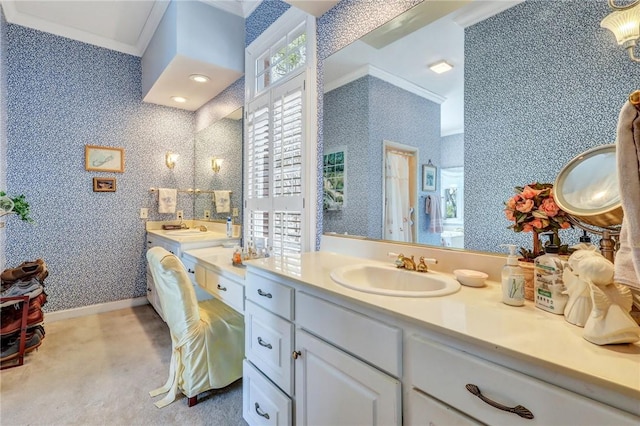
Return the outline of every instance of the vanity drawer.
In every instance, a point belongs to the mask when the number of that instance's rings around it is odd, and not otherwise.
[[[193,284],[199,284],[197,283],[196,270],[196,261],[186,257],[183,257],[181,260],[189,276],[189,277]]]
[[[402,330],[366,316],[299,291],[296,295],[296,321],[297,325],[368,362],[396,377],[401,377],[402,347]]]
[[[293,351],[293,336],[294,328],[293,324],[279,317],[247,300],[245,315],[245,356],[286,393],[291,395],[293,388],[293,359],[291,355]]]
[[[207,269],[206,272],[206,287],[207,291],[226,303],[237,311],[242,313],[244,310],[244,286],[218,274],[217,273]]]
[[[408,340],[407,360],[411,385],[464,413],[484,423],[495,425],[615,425],[638,424],[638,418],[579,395],[449,347],[428,340],[418,335],[413,335]],[[485,397],[508,407],[523,406],[533,414],[534,419],[526,419],[512,413],[500,410],[489,405],[466,389],[467,384],[476,385]]]
[[[245,281],[247,289],[246,298],[266,309],[289,320],[293,320],[293,289],[261,275],[249,272],[247,272]]]
[[[477,426],[481,424],[432,398],[416,389],[411,389],[409,399],[409,416],[405,420],[409,426],[418,425],[441,426]]]
[[[268,426],[288,425],[292,425],[292,406],[291,399],[270,382],[266,377],[249,362],[246,359],[243,363],[243,417],[248,424],[253,425],[270,425]]]

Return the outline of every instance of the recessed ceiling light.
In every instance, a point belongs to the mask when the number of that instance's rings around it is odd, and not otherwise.
[[[200,83],[204,83],[209,81],[210,79],[209,77],[201,74],[191,74],[189,78],[193,81]]]
[[[452,65],[443,60],[435,63],[431,65],[429,65],[429,68],[436,73],[440,74],[448,71],[452,69],[453,67]]]
[[[171,98],[174,102],[181,103],[185,103],[187,100],[187,98],[179,96],[172,96]]]

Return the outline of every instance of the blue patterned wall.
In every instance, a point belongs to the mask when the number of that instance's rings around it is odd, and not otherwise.
[[[241,77],[222,92],[199,108],[196,112],[195,121],[196,119],[196,132],[203,130],[240,108],[244,105],[245,78]]]
[[[7,265],[15,265],[27,259],[44,258],[51,270],[45,286],[50,298],[45,310],[53,311],[142,296],[146,294],[144,221],[138,218],[140,207],[149,207],[151,220],[170,219],[173,215],[157,215],[157,198],[148,191],[150,187],[189,188],[193,182],[193,145],[194,113],[143,103],[141,99],[141,62],[139,58],[11,24],[7,28],[8,160],[7,186],[11,193],[24,193],[31,205],[37,226],[14,221],[7,224]],[[103,173],[84,171],[84,147],[85,143],[125,148],[125,173]],[[97,176],[117,178],[117,193],[93,193],[92,178]],[[193,200],[190,195],[180,194],[177,206],[190,218],[193,213]],[[181,155],[173,171],[164,166],[164,154],[168,149]]]
[[[441,152],[439,166],[440,168],[461,167],[464,165],[464,133],[459,133],[442,137],[440,146]]]
[[[7,69],[6,57],[7,53],[7,46],[6,29],[7,23],[4,14],[4,10],[0,7],[0,190],[6,190],[6,175],[7,161],[6,157],[7,147],[6,129],[7,123],[6,71]],[[5,270],[6,256],[4,248],[6,247],[6,231],[3,225],[8,218],[0,218],[0,271]]]
[[[248,46],[284,13],[292,6],[280,0],[263,0],[259,6],[254,10],[250,16],[246,18],[245,25],[245,45]]]
[[[531,234],[513,234],[503,213],[503,202],[513,195],[513,187],[536,181],[553,183],[561,168],[576,155],[595,146],[614,142],[618,114],[628,95],[637,88],[640,81],[640,65],[630,61],[627,55],[615,42],[612,33],[599,27],[600,20],[610,12],[606,1],[569,1],[555,2],[530,0],[465,30],[465,248],[498,252],[500,243],[511,243],[531,247]],[[577,232],[562,231],[560,237],[567,243],[577,243]]]

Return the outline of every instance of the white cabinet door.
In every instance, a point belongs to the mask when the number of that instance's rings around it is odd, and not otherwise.
[[[296,349],[299,354],[295,362],[296,425],[402,425],[401,386],[399,381],[297,328],[295,333]]]

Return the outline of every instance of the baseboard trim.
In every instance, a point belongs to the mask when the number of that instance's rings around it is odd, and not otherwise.
[[[45,312],[45,318],[47,323],[50,323],[63,320],[91,315],[143,305],[149,303],[147,297],[136,297],[138,298],[127,299],[123,300],[92,305],[83,307],[51,312]]]

